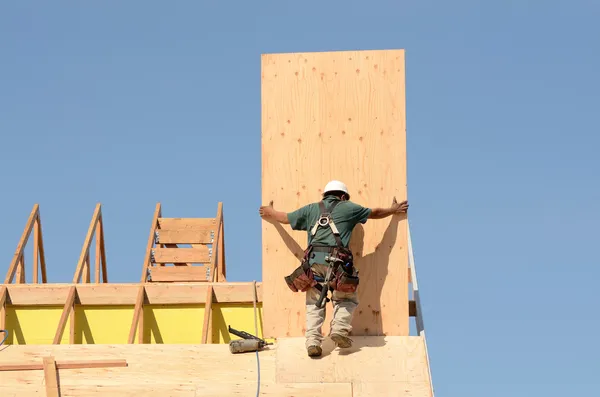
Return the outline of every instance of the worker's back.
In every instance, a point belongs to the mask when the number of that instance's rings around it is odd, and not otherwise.
[[[333,221],[339,232],[343,245],[347,247],[351,237],[352,231],[357,224],[366,222],[371,210],[348,200],[342,201],[337,196],[330,195],[323,199],[327,212],[334,202],[338,201],[331,215]],[[336,246],[336,241],[331,229],[329,226],[319,227],[313,237],[311,234],[311,230],[320,217],[321,213],[319,202],[315,202],[305,206],[289,214],[288,217],[292,229],[307,231],[308,237],[307,244],[319,245]]]

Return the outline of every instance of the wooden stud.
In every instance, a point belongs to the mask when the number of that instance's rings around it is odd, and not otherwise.
[[[206,281],[206,266],[156,266],[151,268],[151,273],[152,281],[157,282],[197,282]]]
[[[217,242],[217,247],[215,251],[217,253],[218,263],[218,282],[226,282],[226,274],[225,251],[224,226],[224,218],[222,215],[220,222],[219,238]]]
[[[145,286],[143,282],[139,287],[134,310],[133,318],[128,339],[128,344],[133,344],[135,336],[136,328],[140,320],[140,316],[142,316],[143,305],[145,296]],[[138,331],[141,333],[142,330]]]
[[[207,294],[203,322],[202,343],[207,343],[208,335],[211,334],[211,344],[212,342],[212,331],[211,322],[213,294],[213,286],[210,285],[207,290]],[[214,282],[216,278],[215,274],[217,267],[216,265],[219,249],[215,249],[213,244],[213,255],[211,259],[209,281]],[[218,206],[216,219],[217,227],[217,234],[214,240],[216,242],[220,241],[220,237],[223,207],[222,202],[218,202]]]
[[[35,218],[33,230],[34,234],[33,245],[33,283],[38,283],[38,264],[39,256],[38,252],[39,242],[39,236],[40,232],[39,225],[37,217]]]
[[[60,344],[66,325],[67,319],[72,311],[74,311],[74,305],[77,295],[77,287],[74,285],[70,287],[68,295],[65,303],[63,309],[55,335],[53,342],[53,344]],[[70,336],[70,340],[72,339]]]
[[[161,216],[161,204],[157,202],[156,206],[148,239],[147,244],[142,273],[141,280],[142,284],[146,282],[148,277],[148,270],[150,266],[151,253],[152,249],[155,239],[155,233],[158,225],[158,221]]]
[[[9,266],[4,283],[5,284],[13,283],[12,282],[15,274],[22,258],[24,249],[28,238],[34,225],[35,220],[39,213],[39,205],[35,204],[31,212],[23,232],[12,260]]]
[[[8,293],[8,291],[7,286],[3,285],[4,286],[0,286],[0,330],[5,330],[6,322],[6,301]]]
[[[95,267],[96,283],[98,283],[100,278],[100,270],[102,270],[103,282],[107,282],[106,263],[102,218],[101,205],[99,202],[96,207],[90,223],[88,229],[80,255],[72,282],[78,284],[81,280],[85,283],[91,283],[91,267],[90,248],[93,238],[96,238],[96,255]],[[102,269],[100,269],[100,262],[102,262]]]
[[[45,254],[43,240],[42,230],[41,217],[38,211],[37,221],[38,239],[38,243],[37,248],[34,246],[34,250],[39,257],[40,261],[42,277],[42,283],[47,283],[47,275],[45,258]]]

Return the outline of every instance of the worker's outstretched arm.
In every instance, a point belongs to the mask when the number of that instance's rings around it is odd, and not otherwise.
[[[399,204],[394,196],[392,205],[388,208],[373,208],[369,216],[369,219],[382,219],[392,215],[397,214],[407,213],[408,207],[408,201],[406,200],[400,203]]]
[[[285,224],[289,224],[290,222],[288,216],[286,212],[278,211],[273,208],[273,202],[272,200],[268,206],[261,206],[259,209],[259,213],[262,218],[266,220],[270,220]]]

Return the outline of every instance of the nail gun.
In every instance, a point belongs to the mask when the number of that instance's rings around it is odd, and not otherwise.
[[[242,338],[238,340],[231,340],[229,344],[230,352],[234,354],[239,353],[261,350],[268,345],[272,345],[272,343],[269,343],[262,339],[243,331],[239,331],[235,329],[228,325],[228,329],[230,333]]]

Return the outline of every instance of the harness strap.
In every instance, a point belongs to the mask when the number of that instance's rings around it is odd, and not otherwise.
[[[319,226],[325,227],[329,225],[332,231],[338,247],[343,247],[343,244],[339,234],[339,232],[331,216],[334,209],[340,201],[334,201],[328,210],[326,210],[324,202],[320,200],[319,204],[321,213],[319,218],[313,227],[311,231],[311,235],[314,236]]]

